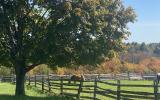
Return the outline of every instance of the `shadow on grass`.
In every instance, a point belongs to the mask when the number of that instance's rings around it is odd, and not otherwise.
[[[20,96],[6,95],[0,95],[0,100],[75,100],[75,99],[67,97],[63,96],[65,97],[59,96],[53,96],[43,97],[39,97],[25,96]]]

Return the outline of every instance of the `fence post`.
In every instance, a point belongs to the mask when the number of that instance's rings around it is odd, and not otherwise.
[[[35,74],[34,78],[35,86],[36,88],[36,82],[37,84],[36,80],[37,82],[36,76]]]
[[[117,100],[120,100],[120,89],[121,91],[120,84],[120,80],[117,80]]]
[[[48,84],[49,94],[51,91],[51,87],[49,75],[48,73]]]
[[[61,84],[60,88],[61,92],[60,93],[63,97],[63,77],[61,77],[61,81],[60,86]]]
[[[15,75],[11,76],[11,83],[14,83],[14,76]]]
[[[100,80],[100,74],[98,74],[98,80]]]
[[[80,100],[80,94],[82,91],[83,79],[81,75],[81,78],[79,86],[77,99]]]
[[[28,80],[29,83],[27,84],[30,85],[31,80],[29,75]]]
[[[158,100],[158,84],[157,80],[154,80],[154,97],[155,99],[153,100]]]
[[[128,76],[128,80],[130,80],[130,72],[127,73]]]
[[[12,76],[14,77],[14,81],[13,79],[14,83],[16,83],[16,75]]]
[[[144,81],[143,75],[141,72],[141,77]]]
[[[42,92],[44,92],[44,75],[42,75]]]
[[[94,83],[94,95],[93,100],[96,100],[97,86],[97,78],[96,76]]]

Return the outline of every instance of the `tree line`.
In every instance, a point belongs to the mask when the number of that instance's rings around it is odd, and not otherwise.
[[[149,43],[147,44],[143,42],[144,43],[131,42],[133,43],[128,43],[125,45],[129,48],[127,48],[127,52],[122,54],[121,55],[121,59],[127,61],[131,63],[138,63],[146,58],[157,57],[157,58],[160,57],[160,43]]]

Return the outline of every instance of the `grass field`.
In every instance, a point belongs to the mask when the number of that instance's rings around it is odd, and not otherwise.
[[[154,88],[152,87],[121,87],[121,90],[136,91],[141,92],[145,92],[154,93]],[[141,80],[136,80],[138,81],[132,80],[123,80],[122,79],[121,84],[127,84],[142,85],[153,85],[153,81]],[[100,83],[98,83],[98,86],[102,88],[107,90],[108,89],[115,90],[116,92],[117,87],[115,86],[107,85]],[[104,96],[98,95],[97,94],[97,98],[103,100],[113,100],[115,99],[108,98]],[[93,92],[94,90],[94,88],[93,87],[89,88],[84,87],[83,89],[81,90],[84,91]],[[93,97],[93,93],[81,93],[81,96]],[[77,94],[77,91],[75,90],[64,90],[64,92]],[[83,83],[84,86],[87,85],[94,85],[94,83],[92,82],[86,82],[88,83]],[[77,88],[78,90],[78,86],[64,86],[64,88]],[[53,89],[52,91],[56,93],[60,93],[60,89]],[[136,99],[133,100],[153,100],[151,99],[143,99],[136,98]],[[109,80],[108,82],[112,83],[116,83],[118,81]],[[54,82],[56,83],[60,83],[60,81],[56,81],[58,82]],[[148,97],[148,95],[143,95],[146,97]],[[67,81],[63,82],[66,83],[67,83]],[[124,100],[128,100],[126,99],[121,99]],[[84,99],[82,100],[86,100],[88,99]],[[40,85],[39,87],[41,87]]]
[[[0,83],[0,100],[72,100],[69,98],[63,97],[56,95],[58,96],[49,94],[44,94],[39,91],[37,90],[39,89],[28,87],[26,87],[26,96],[20,97],[18,97],[14,96],[15,90],[15,85],[8,83]]]
[[[52,89],[52,93],[49,94],[45,93],[41,93],[41,85],[37,85],[36,89],[34,86],[35,85],[27,86],[26,89],[26,95],[28,96],[22,97],[18,97],[18,98],[13,96],[14,94],[15,89],[15,85],[8,83],[0,83],[0,100],[68,100],[71,98],[63,98],[60,96],[58,96],[59,92],[60,94],[60,90],[59,87],[53,86],[53,87],[57,89]],[[142,87],[121,87],[121,90],[136,91],[144,92],[148,92],[153,93],[154,91],[154,89],[150,87],[140,88]],[[153,83],[153,81],[148,81],[144,80],[136,81],[122,80],[121,83],[124,84],[129,84],[146,85],[152,85]],[[116,90],[117,88],[116,86],[112,86],[103,84],[102,83],[98,83],[98,86],[103,88],[106,89]],[[97,98],[101,99],[102,100],[113,100],[115,99],[108,98],[104,96],[98,95],[97,94]],[[90,92],[94,90],[93,87],[89,88],[84,87],[81,91],[88,91]],[[93,97],[93,93],[81,93],[81,96],[84,96]],[[77,91],[75,90],[64,90],[64,92],[77,94]],[[64,86],[64,88],[74,88],[78,89],[78,86]],[[92,82],[86,82],[88,83],[83,83],[84,86],[87,85],[94,85],[94,83]],[[137,98],[133,100],[152,100],[150,99],[142,99]],[[111,81],[111,80],[107,82],[116,83],[116,81]],[[60,81],[54,81],[54,83],[60,83]],[[63,82],[66,83],[67,83],[67,81]],[[128,100],[126,99],[121,99],[124,100]],[[84,99],[82,100],[86,100],[88,99]],[[57,96],[55,95],[56,94],[57,94]],[[78,85],[78,82],[77,83]],[[47,90],[47,87],[46,88]],[[147,98],[147,95],[146,96]]]

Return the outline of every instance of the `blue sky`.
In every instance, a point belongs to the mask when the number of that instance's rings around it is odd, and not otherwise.
[[[137,22],[136,22],[133,24],[129,24],[129,29],[132,33],[132,35],[128,38],[130,39],[126,41],[129,42],[137,42],[141,43],[142,42],[149,43],[153,42],[155,43],[160,42],[160,0],[123,0],[123,1],[126,7],[127,6],[132,6],[132,8],[134,8],[137,15]]]

